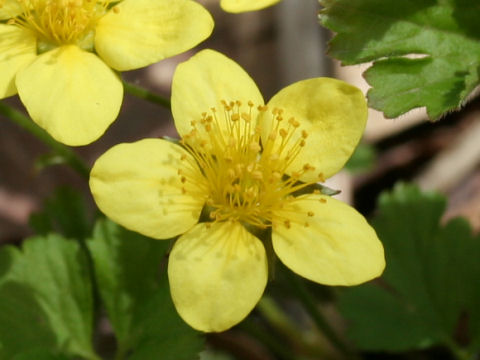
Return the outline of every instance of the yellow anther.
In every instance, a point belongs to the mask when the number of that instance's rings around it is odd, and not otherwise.
[[[249,107],[253,107],[254,105],[252,101],[248,101],[248,105]]]
[[[288,120],[289,124],[290,124],[294,127],[297,128],[301,125],[300,124],[297,120],[294,120],[296,119],[292,117]]]
[[[249,144],[249,149],[254,152],[260,152],[261,148],[260,146],[257,142],[253,142]]]
[[[184,183],[187,181],[186,177],[184,176],[181,177],[181,182]]]
[[[291,228],[291,224],[290,220],[286,220],[285,219],[284,224],[287,229],[290,229]]]
[[[187,157],[187,155],[186,154],[182,154],[180,158],[182,161],[186,159]]]
[[[306,141],[302,139],[299,144],[300,147],[304,147],[306,145]]]
[[[238,121],[240,118],[241,117],[237,114],[232,114],[231,117],[231,121]]]
[[[320,198],[322,199],[318,200],[322,203],[326,203],[328,201],[324,198]]]
[[[314,216],[314,212],[310,211],[308,211],[307,214],[309,217],[313,217]]]
[[[302,130],[301,134],[304,139],[305,139],[309,136],[308,135],[307,131],[303,130]]]
[[[309,223],[307,222],[305,222],[304,225],[304,227],[309,227]]]
[[[287,130],[286,130],[282,128],[279,131],[280,136],[283,138],[287,137],[288,133]]]
[[[120,12],[120,8],[118,6],[114,6],[116,7],[112,7],[114,8],[112,9],[115,14],[118,14]]]
[[[234,170],[231,168],[230,167],[227,171],[227,174],[230,179],[232,179],[232,180],[236,178],[236,174]]]
[[[271,132],[268,137],[269,140],[274,141],[276,138],[276,133],[272,132]]]
[[[241,112],[241,117],[244,121],[249,122],[251,121],[251,116],[248,114],[243,112],[242,114]]]
[[[258,171],[253,171],[252,174],[252,178],[256,180],[263,180],[263,174],[262,172],[257,170]]]
[[[234,102],[236,103],[235,104],[240,107],[242,104],[242,102],[238,100]]]
[[[210,132],[212,128],[210,124],[207,123],[205,126],[205,130],[208,132]]]
[[[325,182],[325,178],[323,173],[319,173],[318,176],[319,181],[321,182]]]

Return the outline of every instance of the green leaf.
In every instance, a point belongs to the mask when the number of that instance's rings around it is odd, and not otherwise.
[[[81,356],[88,359],[96,359],[91,342],[93,318],[92,292],[86,257],[77,243],[55,235],[44,237],[35,237],[24,241],[21,250],[10,245],[0,248],[0,359],[27,358],[25,352],[38,355],[38,359],[61,359],[60,354]]]
[[[375,149],[372,145],[361,143],[357,147],[351,157],[345,165],[345,168],[352,173],[361,173],[370,170],[374,165],[376,157],[376,153]]]
[[[367,284],[346,290],[341,297],[340,306],[344,315],[351,323],[349,335],[362,350],[376,350],[399,351],[441,344],[452,343],[461,318],[466,315],[471,325],[464,329],[472,340],[471,347],[479,347],[475,343],[479,337],[480,329],[478,322],[480,298],[480,268],[478,261],[480,254],[480,237],[474,237],[467,222],[462,219],[454,219],[442,227],[440,219],[445,207],[445,200],[441,195],[430,193],[422,193],[416,186],[398,185],[392,193],[384,193],[380,198],[378,216],[373,220],[373,225],[385,247],[387,266],[382,278],[381,286]]]
[[[368,92],[369,105],[374,108],[383,111],[387,117],[396,117],[414,108],[425,106],[431,119],[436,119],[446,112],[458,108],[479,82],[480,56],[480,29],[477,24],[480,13],[480,3],[467,0],[324,0],[319,0],[324,7],[319,18],[323,25],[337,33],[330,44],[330,54],[346,65],[375,61],[365,74],[366,79],[373,88]]]
[[[45,235],[51,232],[58,232],[68,238],[85,238],[90,236],[93,225],[91,220],[88,217],[84,198],[80,192],[68,187],[59,187],[55,192],[52,197],[47,199],[44,203],[43,210],[34,214],[30,218],[30,225],[38,234]]]
[[[166,253],[170,245],[169,241],[151,239],[127,230],[108,220],[101,220],[95,227],[93,237],[87,242],[93,257],[100,294],[117,338],[119,354],[123,355],[132,352],[131,359],[148,359],[153,358],[187,360],[192,359],[202,350],[203,344],[197,332],[188,327],[178,316],[171,301],[166,273]]]

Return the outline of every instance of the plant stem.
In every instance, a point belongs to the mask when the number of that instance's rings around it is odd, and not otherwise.
[[[80,175],[85,179],[89,179],[89,168],[81,158],[70,148],[56,141],[44,130],[36,124],[28,117],[19,111],[8,105],[0,101],[0,114],[4,115],[21,127],[29,132],[52,149],[57,154],[61,156],[65,161],[68,164]]]
[[[294,274],[288,271],[286,273],[288,279],[299,299],[312,318],[318,329],[322,331],[326,338],[334,345],[337,350],[346,355],[350,356],[352,355],[348,348],[331,327],[317,308],[317,304],[312,294],[308,290],[303,282]]]
[[[257,306],[257,310],[268,320],[270,325],[276,329],[288,339],[294,346],[296,348],[302,351],[309,358],[322,359],[326,360],[331,358],[330,354],[319,346],[317,342],[309,342],[301,331],[289,318],[276,303],[274,299],[264,295],[263,297]]]
[[[465,349],[460,348],[456,343],[449,338],[447,338],[444,342],[445,345],[450,351],[456,360],[472,360],[473,358],[471,354]]]
[[[171,105],[169,100],[146,89],[133,84],[129,83],[122,79],[124,87],[126,92],[137,97],[156,104],[164,107],[170,109]]]

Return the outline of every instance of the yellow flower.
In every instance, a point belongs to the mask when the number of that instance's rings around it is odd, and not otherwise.
[[[271,239],[275,253],[285,265],[298,274],[319,283],[331,285],[354,285],[379,276],[385,267],[383,248],[374,231],[360,214],[346,204],[317,192],[299,195],[299,191],[307,191],[309,186],[332,175],[341,169],[359,141],[366,122],[367,109],[363,94],[356,88],[336,79],[320,78],[304,80],[284,88],[265,105],[261,94],[253,81],[238,64],[213,50],[204,50],[178,66],[172,84],[172,110],[177,130],[182,138],[179,145],[162,139],[145,139],[131,144],[120,144],[110,149],[97,160],[91,172],[90,187],[95,200],[101,210],[115,221],[130,229],[154,238],[164,239],[180,235],[170,254],[168,269],[172,298],[179,313],[192,327],[204,331],[222,331],[238,323],[250,312],[262,295],[267,282],[267,259],[262,241],[254,235],[259,231],[271,229]]]
[[[259,10],[275,4],[281,0],[220,0],[220,4],[223,10],[233,13],[238,13],[250,11]]]
[[[209,36],[213,28],[213,21],[209,13],[196,2],[189,0],[123,0],[118,1],[100,0],[0,0],[0,38],[0,99],[18,93],[33,120],[59,141],[69,145],[85,145],[99,138],[118,115],[123,96],[123,86],[115,71],[125,71],[143,67],[191,48]]]

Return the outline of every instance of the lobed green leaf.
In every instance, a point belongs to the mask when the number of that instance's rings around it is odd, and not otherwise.
[[[358,64],[373,61],[373,66],[366,71],[365,78],[372,87],[368,94],[369,106],[382,111],[388,117],[396,117],[414,108],[425,106],[430,119],[435,120],[447,112],[458,108],[479,83],[480,55],[480,29],[477,24],[480,13],[480,3],[467,0],[353,0],[319,0],[324,7],[320,15],[321,24],[337,33],[330,43],[329,53],[346,65]]]

